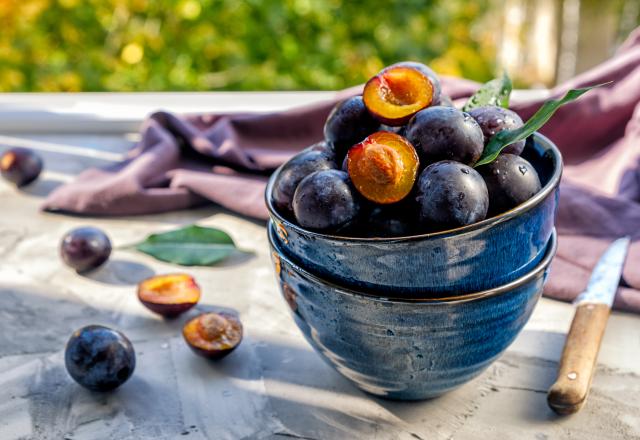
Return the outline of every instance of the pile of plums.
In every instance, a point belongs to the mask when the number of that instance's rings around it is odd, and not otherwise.
[[[110,391],[121,385],[129,379],[135,369],[136,359],[133,345],[125,335],[117,330],[99,325],[89,325],[74,332],[68,342],[65,351],[65,365],[69,374],[77,383],[93,391]],[[193,317],[184,324],[182,332],[185,342],[197,354],[210,359],[219,359],[231,353],[242,341],[243,329],[241,322],[235,315],[222,312],[204,312]],[[182,273],[155,275],[139,283],[137,293],[139,301],[151,311],[166,318],[175,318],[196,306],[201,297],[200,287],[192,276]],[[83,274],[102,266],[109,258],[112,247],[108,236],[100,229],[93,227],[81,227],[69,231],[63,238],[60,244],[60,256],[65,263],[77,272]]]
[[[431,69],[421,63],[403,62],[385,68],[366,83],[362,96],[355,96],[338,103],[329,116],[324,127],[324,141],[306,149],[285,164],[274,182],[272,200],[279,213],[309,230],[348,236],[390,237],[445,230],[471,224],[507,211],[529,199],[542,188],[535,168],[521,156],[526,141],[511,144],[491,163],[474,168],[489,140],[498,132],[523,127],[523,121],[514,111],[496,106],[477,107],[467,113],[454,107],[450,98],[441,94],[439,79]]]

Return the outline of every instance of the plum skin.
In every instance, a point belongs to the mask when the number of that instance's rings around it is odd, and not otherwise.
[[[315,171],[331,169],[336,167],[332,153],[324,143],[319,143],[307,149],[296,155],[283,165],[274,183],[272,194],[272,200],[276,208],[281,214],[291,216],[293,212],[292,202],[295,191],[298,185],[303,178]]]
[[[484,137],[484,145],[486,146],[491,138],[496,134],[504,130],[511,130],[523,127],[523,121],[518,114],[511,110],[506,108],[495,106],[483,106],[472,109],[468,112],[478,123],[482,130]],[[525,147],[525,140],[521,140],[510,145],[502,150],[501,154],[513,154],[520,155]]]
[[[334,231],[345,226],[356,218],[360,208],[357,192],[352,185],[346,172],[335,170],[326,170],[324,171],[317,171],[304,178],[300,183],[294,194],[293,207],[296,221],[304,228],[319,231]]]
[[[109,391],[118,387],[128,380],[134,371],[136,363],[135,352],[131,343],[125,335],[118,331],[100,325],[91,325],[82,328],[73,333],[66,346],[65,353],[65,366],[70,376],[78,383],[89,390],[98,391]]]
[[[100,266],[108,260],[112,249],[111,243],[108,237],[102,230],[92,227],[81,227],[68,232],[63,238],[60,245],[60,255],[64,262],[79,273],[87,272]]]
[[[441,161],[430,165],[422,172],[418,181],[418,193],[416,199],[419,205],[419,216],[421,222],[441,228],[450,228],[468,225],[483,220],[486,216],[489,204],[489,196],[487,187],[481,175],[471,167],[454,161]]]
[[[484,137],[480,126],[470,115],[452,107],[437,106],[427,108],[416,113],[407,125],[405,136],[416,149],[423,165],[443,160],[453,160],[469,165],[474,164],[480,157],[484,148]]]
[[[13,148],[3,153],[0,159],[0,173],[3,178],[13,183],[19,187],[26,185],[34,181],[41,173],[43,166],[43,162],[40,156],[31,150],[23,148]]]
[[[500,154],[493,162],[481,166],[477,169],[484,179],[489,193],[489,213],[493,215],[503,213],[514,208],[532,197],[541,190],[541,183],[535,168],[526,159],[514,154]]]
[[[365,105],[362,96],[357,95],[340,102],[333,108],[326,121],[324,127],[324,135],[325,139],[334,149],[336,155],[336,159],[339,163],[351,146],[360,142],[370,134],[378,130],[380,123],[370,114]]]

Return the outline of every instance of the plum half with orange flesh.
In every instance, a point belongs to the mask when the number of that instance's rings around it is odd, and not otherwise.
[[[363,96],[364,103],[371,114],[383,123],[392,126],[399,126],[404,124],[417,112],[427,107],[433,102],[434,94],[433,84],[427,76],[415,67],[400,65],[394,65],[386,68],[369,80],[364,87]]]
[[[243,336],[243,328],[241,323],[238,318],[226,313],[219,313],[212,312],[202,314],[188,321],[183,328],[183,337],[191,349],[197,354],[212,359],[219,359],[227,355],[239,345]]]
[[[418,173],[419,161],[415,148],[403,137],[393,133],[381,131],[373,134],[349,150],[347,162],[348,173],[353,184],[361,195],[371,201],[381,204],[388,204],[397,202],[405,198],[412,190]]]
[[[167,274],[151,277],[141,282],[138,286],[138,298],[147,308],[156,313],[166,317],[174,317],[183,313],[190,309],[197,304],[200,299],[201,291],[194,278],[187,274]]]
[[[388,67],[396,67],[400,66],[405,67],[411,67],[416,69],[425,75],[430,81],[433,87],[433,94],[432,105],[443,105],[442,103],[441,86],[439,78],[435,72],[430,68],[426,65],[422,63],[413,61],[402,61],[394,64]]]

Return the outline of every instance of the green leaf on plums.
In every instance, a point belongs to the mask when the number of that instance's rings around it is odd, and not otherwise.
[[[494,135],[489,141],[475,167],[490,163],[497,158],[500,153],[505,147],[521,140],[525,139],[543,126],[553,115],[558,108],[567,103],[574,101],[589,90],[609,84],[610,82],[588,87],[570,90],[560,99],[546,101],[538,110],[522,127],[512,130],[504,130]]]
[[[164,233],[151,234],[143,241],[135,245],[136,249],[159,260],[184,266],[209,266],[219,262],[238,252],[247,252],[238,250],[232,238],[225,232],[219,229],[192,225]]]
[[[463,107],[462,110],[466,112],[477,107],[494,105],[508,108],[510,96],[512,89],[512,82],[505,70],[501,78],[496,78],[482,85],[467,101]]]

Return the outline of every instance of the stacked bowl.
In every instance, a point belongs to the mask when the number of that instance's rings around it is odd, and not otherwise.
[[[272,192],[280,169],[271,178],[266,191],[266,201],[271,217],[268,227],[272,258],[281,292],[304,336],[325,361],[363,390],[375,395],[394,399],[413,400],[433,397],[453,389],[478,375],[506,349],[527,322],[539,298],[557,245],[554,224],[562,162],[558,149],[545,137],[536,133],[529,140],[521,155],[535,167],[543,188],[531,199],[509,211],[473,224],[445,231],[393,238],[357,238],[332,235],[306,230],[283,216],[274,206]]]

